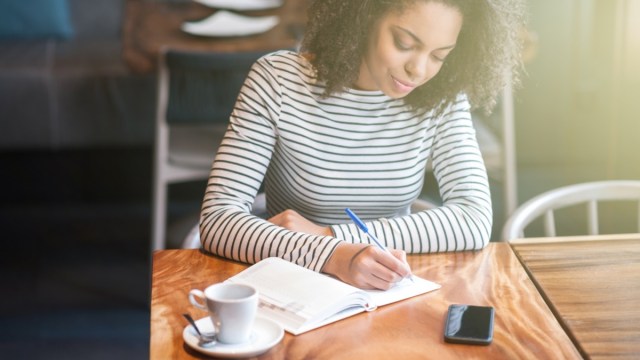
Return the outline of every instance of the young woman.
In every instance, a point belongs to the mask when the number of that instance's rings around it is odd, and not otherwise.
[[[520,46],[517,35],[522,24],[524,4],[518,0],[318,0],[310,6],[308,27],[300,52],[280,51],[261,58],[253,67],[238,98],[229,127],[215,159],[202,206],[200,226],[202,246],[208,252],[250,264],[270,256],[280,257],[311,269],[328,273],[358,287],[385,289],[411,273],[404,254],[484,248],[490,238],[492,213],[488,180],[471,121],[470,106],[491,108],[504,82],[504,71],[517,69]],[[410,206],[421,192],[427,163],[431,163],[443,202],[441,207],[410,214]],[[349,207],[365,221],[370,231],[391,251],[386,252],[373,245],[344,212]],[[269,220],[250,215],[251,205],[264,179]]]

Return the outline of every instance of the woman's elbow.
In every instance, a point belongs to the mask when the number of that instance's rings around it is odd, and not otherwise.
[[[477,250],[479,250],[483,249],[487,246],[490,241],[491,233],[490,231],[486,231],[488,232],[483,232],[480,237],[479,241],[477,245]]]

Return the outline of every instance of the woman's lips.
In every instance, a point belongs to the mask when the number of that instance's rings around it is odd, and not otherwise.
[[[401,92],[409,92],[413,90],[416,86],[415,84],[403,82],[399,80],[394,77],[392,77],[393,80],[397,89]]]

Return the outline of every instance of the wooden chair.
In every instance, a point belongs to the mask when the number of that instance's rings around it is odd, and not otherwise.
[[[228,121],[239,91],[252,64],[266,52],[249,52],[227,53],[184,51],[172,49],[163,49],[160,54],[158,72],[156,126],[154,153],[154,164],[152,206],[152,246],[153,250],[166,248],[166,218],[169,184],[206,179],[209,175],[210,169],[218,146],[228,126]]]

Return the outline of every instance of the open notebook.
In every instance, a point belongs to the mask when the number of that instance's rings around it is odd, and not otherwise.
[[[260,296],[259,315],[277,322],[287,331],[296,335],[365,311],[372,311],[381,306],[428,292],[440,288],[440,285],[415,276],[411,279],[405,279],[387,291],[359,289],[334,278],[305,268],[279,258],[271,257],[259,262],[227,280],[229,282],[248,284],[258,289]]]

